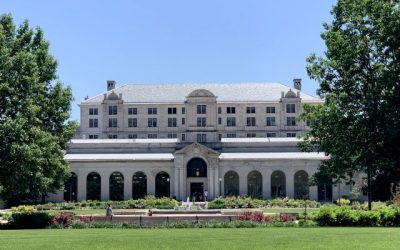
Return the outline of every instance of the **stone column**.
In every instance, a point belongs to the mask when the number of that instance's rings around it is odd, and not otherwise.
[[[180,192],[180,184],[179,167],[178,169],[175,165],[174,172],[174,194],[171,195],[174,196],[175,196],[177,200],[178,200],[182,199],[180,197],[179,190]]]
[[[214,188],[214,171],[215,167],[213,166],[207,168],[208,176],[208,190],[207,188],[208,194],[208,200],[211,200],[213,196]]]
[[[124,199],[127,200],[132,198],[132,174],[128,172],[124,172]]]
[[[87,173],[82,171],[76,171],[77,175],[77,200],[79,201],[83,200],[86,200],[87,178]]]
[[[294,172],[293,170],[289,170],[285,172],[286,178],[286,196],[288,196],[290,198],[294,198]]]
[[[240,171],[241,170],[237,171],[237,172],[239,176],[239,195],[247,195],[247,173],[246,175],[244,171]]]
[[[110,200],[109,199],[109,177],[110,179],[109,173],[101,173],[101,200],[104,201]]]
[[[263,176],[263,195],[264,199],[270,199],[271,197],[271,170],[267,169],[267,170],[262,172]]]
[[[151,172],[148,172],[146,173],[147,177],[147,193],[150,195],[155,195],[155,182],[156,174],[155,174]]]
[[[309,199],[312,200],[318,200],[318,189],[316,185],[314,186],[310,186],[309,189]]]

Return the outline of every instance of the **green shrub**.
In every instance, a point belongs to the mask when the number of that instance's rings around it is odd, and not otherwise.
[[[17,228],[25,229],[44,228],[48,227],[49,226],[51,222],[52,216],[50,213],[42,211],[39,211],[35,212],[18,212],[12,213],[10,220],[10,224]]]
[[[358,221],[357,225],[360,226],[379,226],[381,223],[381,213],[378,211],[357,211],[358,213]]]
[[[350,200],[343,198],[339,198],[341,199],[336,200],[336,204],[340,206],[346,206],[350,205]]]
[[[17,207],[11,207],[11,211],[14,212],[31,212],[36,211],[36,208],[34,206],[26,205],[21,205]]]
[[[221,209],[225,208],[225,202],[223,197],[218,197],[213,200],[209,202],[208,203],[208,209]]]

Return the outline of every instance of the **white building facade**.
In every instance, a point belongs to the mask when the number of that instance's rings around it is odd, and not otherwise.
[[[267,199],[275,197],[307,198],[324,201],[329,201],[349,192],[348,186],[339,187],[332,184],[330,180],[315,186],[308,186],[308,178],[316,172],[321,161],[327,158],[324,154],[300,152],[297,146],[299,139],[308,129],[308,125],[296,119],[302,111],[303,104],[322,103],[320,99],[301,92],[301,79],[295,79],[293,89],[285,85],[276,83],[222,84],[130,84],[115,88],[115,81],[107,81],[107,91],[100,95],[87,99],[80,104],[81,112],[80,127],[75,138],[69,143],[65,158],[70,164],[72,176],[66,183],[64,193],[60,192],[50,196],[51,200],[119,200],[142,197],[149,195],[174,197],[179,200],[198,200],[211,199],[223,195],[245,195]]]

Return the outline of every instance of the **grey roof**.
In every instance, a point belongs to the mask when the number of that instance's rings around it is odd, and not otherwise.
[[[173,154],[169,153],[164,153],[152,154],[148,153],[150,154],[65,154],[64,159],[70,162],[76,161],[80,162],[105,161],[144,161],[165,160],[170,160],[174,159],[174,158]]]
[[[276,152],[278,153],[273,152],[269,152],[267,153],[221,153],[219,157],[222,160],[234,160],[245,159],[250,160],[269,159],[274,160],[272,159],[279,160],[285,159],[296,160],[300,160],[304,159],[313,160],[324,160],[329,159],[329,156],[327,156],[323,153],[311,152]]]
[[[155,161],[153,160],[169,161],[174,159],[174,155],[170,153],[160,153],[156,154],[151,153],[147,154],[65,154],[64,159],[70,162],[82,162],[105,161]],[[313,160],[322,160],[329,159],[329,156],[327,156],[323,153],[311,152],[310,153],[304,152],[287,152],[281,153],[270,152],[266,153],[222,153],[218,156],[220,160],[237,160],[241,159],[254,160],[266,159],[275,160],[300,160],[304,159]]]
[[[155,143],[153,144],[172,143],[178,143],[179,139],[175,138],[169,139],[158,138],[156,139],[73,139],[69,142],[72,144],[117,144],[128,143],[135,144],[133,143],[140,144],[148,144]]]
[[[133,103],[183,103],[191,92],[198,89],[205,89],[210,91],[216,96],[218,102],[276,102],[280,100],[281,96],[281,92],[287,92],[292,88],[280,83],[228,83],[212,84],[206,83],[208,84],[129,84],[118,87],[113,90],[105,92],[82,102],[81,104],[89,104],[100,103],[103,101],[105,93],[110,93],[113,91],[118,95],[122,93],[122,98],[124,102]],[[304,102],[321,102],[320,98],[309,95],[303,92],[300,92],[300,96]],[[293,91],[298,92],[294,88]]]
[[[267,137],[259,138],[255,137],[251,138],[252,137],[246,138],[248,137],[244,138],[221,138],[221,142],[224,143],[257,143],[261,142],[270,143],[274,143],[291,142],[298,143],[304,140],[294,137]]]

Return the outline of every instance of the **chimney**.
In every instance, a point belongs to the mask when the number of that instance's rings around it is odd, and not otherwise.
[[[107,83],[107,91],[109,91],[115,89],[115,86],[116,84],[114,80],[108,80]]]
[[[293,79],[293,84],[294,88],[301,91],[301,79]]]

